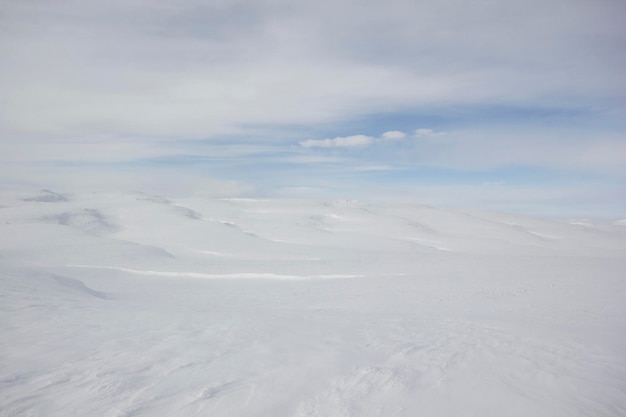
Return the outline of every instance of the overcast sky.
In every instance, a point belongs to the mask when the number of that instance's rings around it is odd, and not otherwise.
[[[622,0],[383,0],[319,0],[315,1],[243,0],[5,0],[0,7],[0,186],[51,188],[61,191],[132,189],[171,195],[260,196],[412,201],[448,207],[475,207],[553,216],[626,218],[626,3]]]

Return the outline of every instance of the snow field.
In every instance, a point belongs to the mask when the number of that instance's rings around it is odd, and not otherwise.
[[[626,414],[626,282],[626,234],[622,225],[581,225],[501,214],[446,211],[422,206],[371,206],[355,202],[185,199],[176,202],[140,194],[66,196],[52,193],[4,192],[0,204],[0,336],[0,416],[286,416],[303,417],[326,416],[620,416]]]

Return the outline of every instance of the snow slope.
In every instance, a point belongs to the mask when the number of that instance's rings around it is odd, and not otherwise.
[[[626,228],[619,224],[540,220],[499,213],[449,211],[416,205],[374,206],[352,201],[310,201],[189,198],[173,201],[140,193],[64,195],[50,191],[0,193],[0,416],[229,416],[358,417],[381,416],[624,416],[626,407]]]

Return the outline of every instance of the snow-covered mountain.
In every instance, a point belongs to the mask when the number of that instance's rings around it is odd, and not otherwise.
[[[292,416],[296,417],[373,416],[626,416],[626,229],[620,224],[544,220],[499,213],[443,210],[419,205],[371,205],[354,201],[324,201],[192,198],[173,200],[139,193],[66,195],[46,190],[39,192],[4,191],[0,195],[0,340],[0,416]]]

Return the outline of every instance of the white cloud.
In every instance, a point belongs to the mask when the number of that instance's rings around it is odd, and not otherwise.
[[[344,137],[339,137],[332,139],[310,139],[299,142],[300,146],[307,148],[322,147],[320,148],[348,147],[367,146],[377,142],[398,141],[403,139],[407,136],[406,133],[395,130],[384,132],[379,138],[363,135],[355,135]]]
[[[424,136],[430,136],[434,134],[434,132],[432,129],[420,128],[422,129],[418,129],[415,131],[415,135],[419,137]]]
[[[408,135],[400,130],[385,131],[379,138],[363,135],[355,135],[344,137],[339,137],[332,139],[310,139],[299,142],[300,146],[307,148],[325,148],[348,147],[367,146],[376,143],[394,142],[403,140]],[[414,137],[432,137],[445,135],[445,132],[438,132],[432,129],[425,128],[421,128],[414,131]]]
[[[300,142],[301,146],[306,148],[321,147],[325,148],[340,147],[353,147],[366,146],[371,144],[375,140],[372,137],[364,135],[351,135],[353,136],[341,137],[337,137],[333,139],[322,139],[318,140],[314,139],[310,139]]]
[[[444,132],[437,132],[432,129],[425,128],[421,128],[414,131],[414,136],[417,137],[426,137],[441,136],[445,134]]]
[[[381,135],[381,139],[384,140],[401,140],[405,138],[406,137],[406,133],[399,131],[387,131]]]

